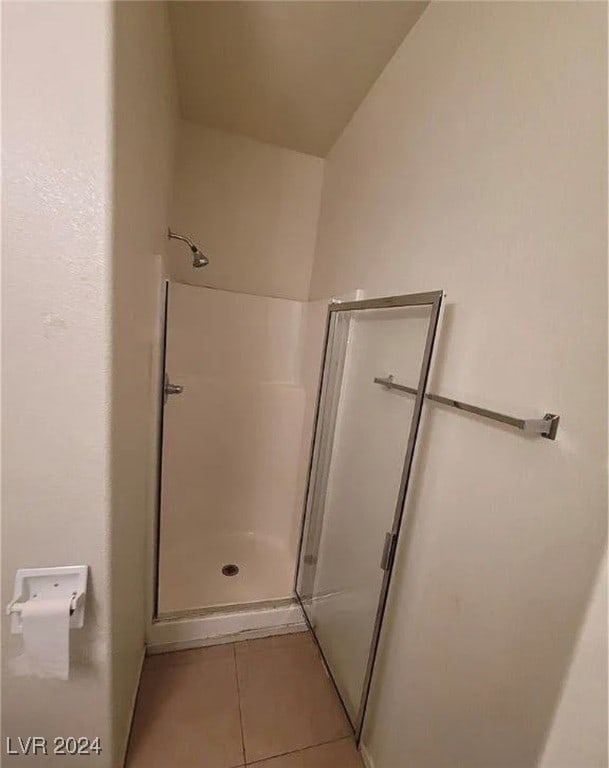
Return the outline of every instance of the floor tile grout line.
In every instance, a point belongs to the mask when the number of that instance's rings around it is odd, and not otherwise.
[[[348,735],[328,740],[285,752],[274,754],[270,756],[258,759],[254,761],[245,763],[245,768],[264,762],[273,760],[277,758],[282,757],[316,748],[330,744],[335,743],[349,739],[349,740],[353,740],[353,736],[350,734]]]
[[[224,648],[228,646],[234,646],[233,642],[184,649],[176,651],[171,651],[155,654],[146,655],[147,660],[157,660],[150,665],[149,663],[142,668],[142,672],[147,674],[179,667],[194,666],[198,666],[205,664],[216,663],[218,659],[207,659],[196,656],[193,654],[211,649]],[[192,652],[193,657],[189,659],[181,658],[181,660],[171,659],[176,655],[180,655]]]
[[[235,671],[235,676],[237,688],[238,700],[239,716],[241,739],[241,743],[244,765],[246,762],[246,757],[242,710],[241,703],[241,696],[236,651],[235,643],[232,643],[234,665]]]

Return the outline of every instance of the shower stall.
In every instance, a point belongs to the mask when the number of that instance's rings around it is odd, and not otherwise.
[[[361,732],[406,498],[443,295],[441,291],[376,299],[303,302],[172,283],[167,285],[164,344],[164,397],[157,547],[155,620],[164,623],[237,617],[231,626],[237,634],[251,627],[242,617],[264,610],[267,616],[288,606],[299,615],[294,628],[311,629],[356,734]],[[378,383],[394,377],[411,383],[413,395]]]
[[[303,480],[301,462],[305,391],[300,377],[304,302],[171,283],[167,285],[165,336],[165,385],[158,541],[157,618],[253,606],[274,605],[293,601],[293,584]]]

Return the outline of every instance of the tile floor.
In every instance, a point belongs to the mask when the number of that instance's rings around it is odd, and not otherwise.
[[[253,765],[257,768],[362,768],[363,764],[354,746],[350,727],[324,669],[317,649],[309,633],[293,634],[148,657],[144,666],[126,766],[130,768],[234,768]]]

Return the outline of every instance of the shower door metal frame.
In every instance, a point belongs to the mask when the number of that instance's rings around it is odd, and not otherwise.
[[[170,280],[164,279],[162,289],[160,316],[159,363],[158,401],[157,425],[156,488],[153,543],[153,567],[152,624],[159,619],[160,555],[161,537],[162,483],[164,426],[166,397],[165,392],[169,303]]]
[[[395,557],[407,496],[426,391],[444,296],[443,290],[429,292],[342,302],[334,301],[328,307],[322,362],[317,398],[304,507],[301,528],[294,592],[300,604],[306,622],[313,636],[346,714],[354,729],[357,745],[361,741],[367,705],[393,571]],[[339,384],[342,380],[348,333],[338,362],[331,360],[331,348],[335,330],[333,319],[335,313],[372,309],[384,309],[410,307],[430,306],[431,310],[426,337],[414,407],[412,413],[400,482],[391,529],[387,536],[382,556],[383,577],[357,717],[352,721],[339,688],[305,609],[298,587],[305,544],[305,533],[316,486],[319,481],[319,471],[329,472],[331,457],[324,466],[320,464],[320,451],[319,440],[323,437],[324,417],[330,416],[331,448],[333,443],[338,402],[336,398],[336,379],[331,387],[331,378],[337,372],[327,367],[330,362],[340,371]]]

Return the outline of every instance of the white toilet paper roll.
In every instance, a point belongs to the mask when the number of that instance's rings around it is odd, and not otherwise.
[[[63,598],[51,599],[30,599],[24,605],[21,612],[21,618],[23,631],[24,653],[11,662],[13,674],[67,680],[69,673],[69,628],[71,595]]]

